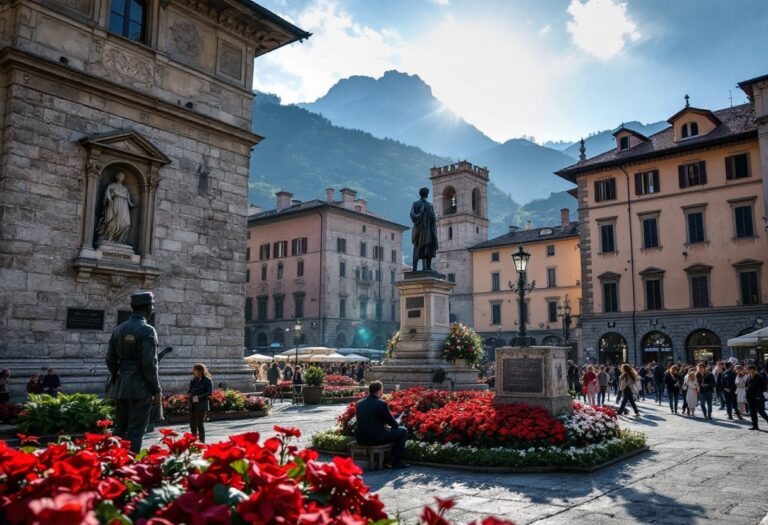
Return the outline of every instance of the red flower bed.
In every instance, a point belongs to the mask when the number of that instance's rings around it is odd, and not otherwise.
[[[262,395],[270,398],[279,396],[281,393],[285,395],[291,393],[293,389],[293,383],[290,381],[279,381],[277,385],[269,385],[265,386],[262,392]]]
[[[0,403],[0,422],[7,423],[12,423],[21,412],[23,408],[21,404],[15,403]]]
[[[330,374],[325,376],[325,383],[330,386],[357,386],[359,383],[354,379],[350,377],[341,375]]]
[[[257,432],[231,436],[228,441],[210,445],[198,444],[190,433],[180,437],[173,431],[161,428],[162,442],[135,456],[128,451],[129,443],[108,434],[86,434],[83,439],[49,445],[44,450],[28,446],[16,451],[0,440],[0,522],[12,524],[104,524],[169,525],[180,523],[207,525],[238,523],[264,524],[363,525],[388,518],[382,503],[363,482],[360,469],[348,458],[334,458],[332,462],[319,462],[314,451],[297,449],[289,440],[300,435],[297,429],[274,427],[280,436],[261,441]],[[424,509],[424,521],[429,524],[446,524],[443,514],[453,504],[448,500],[438,500],[438,510]],[[504,523],[491,518],[483,524]],[[27,445],[35,438],[25,438]]]
[[[493,392],[463,391],[443,391],[414,388],[393,393],[388,400],[390,409],[395,417],[402,416],[401,422],[414,434],[416,439],[429,442],[452,443],[482,447],[501,446],[523,448],[563,443],[566,439],[566,428],[560,420],[554,418],[543,408],[520,405],[493,405]],[[347,409],[338,419],[343,434],[354,435],[355,404],[350,404]]]

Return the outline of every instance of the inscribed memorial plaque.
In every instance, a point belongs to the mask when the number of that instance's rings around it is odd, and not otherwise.
[[[419,296],[417,297],[410,297],[406,298],[406,309],[424,308],[424,296]]]
[[[96,330],[103,330],[104,320],[104,310],[99,310],[67,308],[66,329]]]
[[[408,313],[408,317],[409,319],[414,318],[420,318],[421,316],[421,311],[419,310],[409,310]]]
[[[434,298],[434,318],[436,323],[445,324],[449,324],[448,300],[447,297],[441,297],[439,296]]]
[[[543,358],[507,358],[502,360],[502,391],[514,393],[539,393],[543,394]]]

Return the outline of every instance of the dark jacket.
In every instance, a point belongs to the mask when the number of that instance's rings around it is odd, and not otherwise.
[[[696,374],[696,379],[700,386],[700,392],[703,393],[710,392],[714,392],[716,385],[716,380],[714,376],[711,372],[706,372],[704,376],[698,371]]]
[[[267,371],[266,377],[270,385],[277,385],[280,379],[281,375],[279,368],[275,367],[270,367]]]
[[[53,374],[44,374],[42,382],[43,387],[45,390],[58,389],[61,385],[60,377],[55,373]]]
[[[661,364],[657,364],[653,369],[653,373],[654,383],[660,384],[664,382],[665,372],[664,368]]]
[[[106,363],[111,375],[108,397],[117,400],[134,400],[145,399],[160,392],[157,350],[157,336],[154,328],[146,322],[142,316],[134,314],[126,321],[114,328],[110,340]]]
[[[768,385],[764,376],[758,373],[749,379],[747,383],[746,390],[747,400],[763,400],[764,398],[763,394],[766,390]]]
[[[728,389],[730,394],[736,392],[736,386],[735,382],[737,375],[736,371],[732,369],[723,371],[718,377],[718,383],[720,383],[720,389]]]
[[[399,426],[397,422],[390,413],[387,403],[375,396],[370,395],[356,404],[356,416],[357,426],[355,435],[356,441],[360,444],[377,444],[387,429],[386,425],[394,429]]]
[[[678,384],[678,379],[677,375],[667,372],[663,377],[663,383],[665,384],[666,388],[669,393],[678,392],[679,387]]]
[[[210,405],[209,398],[213,392],[213,384],[210,378],[203,376],[200,379],[194,378],[190,381],[189,391],[188,389],[190,408],[190,412],[206,412],[210,410]],[[194,396],[198,396],[198,402],[196,403],[192,400]]]
[[[294,385],[300,385],[303,383],[303,379],[302,374],[299,370],[293,374],[293,378],[292,380]]]

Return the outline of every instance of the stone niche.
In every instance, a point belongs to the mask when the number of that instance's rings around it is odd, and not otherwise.
[[[566,376],[567,370],[567,348],[559,347],[502,347],[496,349],[495,368],[496,372],[495,393],[495,402],[505,404],[525,404],[543,407],[554,415],[572,412],[572,399],[568,391]]]
[[[74,265],[78,282],[88,282],[93,274],[102,274],[136,278],[142,281],[142,288],[152,288],[159,273],[152,256],[154,229],[154,214],[156,193],[160,180],[160,168],[170,162],[164,154],[140,134],[131,129],[83,138],[79,141],[86,151],[85,198],[82,219],[82,241],[79,253]]]

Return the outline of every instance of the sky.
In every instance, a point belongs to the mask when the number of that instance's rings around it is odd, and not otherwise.
[[[548,140],[575,140],[592,132],[613,128],[626,121],[654,122],[667,119],[683,106],[685,93],[690,95],[691,105],[714,110],[746,102],[745,94],[737,87],[737,82],[768,73],[768,0],[289,0],[257,0],[260,4],[314,34],[311,38],[255,59],[254,89],[279,95],[285,103],[311,102],[324,95],[338,80],[354,75],[379,76],[392,69],[420,76],[445,106],[499,142],[525,135],[542,142]]]

